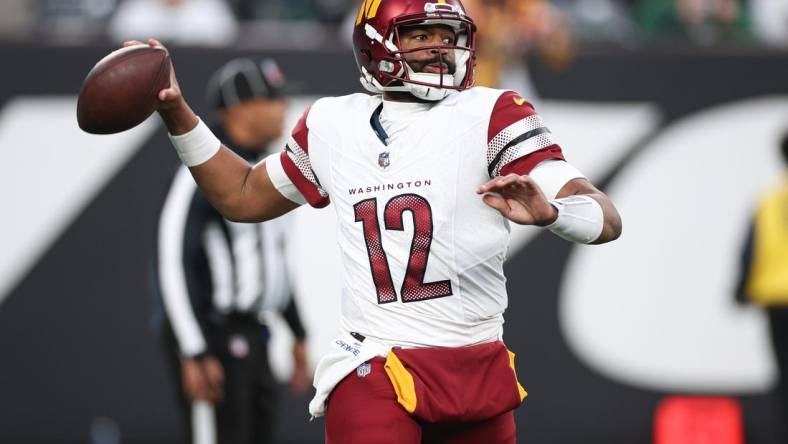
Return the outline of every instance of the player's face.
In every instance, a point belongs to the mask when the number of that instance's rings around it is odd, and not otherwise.
[[[270,99],[256,98],[245,101],[234,108],[233,118],[242,120],[248,124],[248,128],[251,128],[255,139],[255,145],[262,146],[266,145],[278,138],[282,135],[285,117],[287,110],[287,102],[283,99]]]
[[[447,46],[452,46],[456,44],[456,34],[451,27],[443,25],[427,25],[423,26],[403,27],[400,31],[400,39],[399,46],[402,51],[412,50],[424,47]],[[405,59],[415,72],[439,74],[455,74],[456,68],[454,50],[432,48],[420,51],[416,51],[404,54]]]

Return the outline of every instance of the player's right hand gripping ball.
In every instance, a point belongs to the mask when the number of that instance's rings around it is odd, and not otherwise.
[[[138,125],[155,111],[158,101],[158,94],[161,90],[169,87],[170,67],[169,55],[164,49],[151,47],[147,45],[135,45],[123,48],[113,52],[98,62],[88,74],[82,84],[77,107],[77,116],[79,125],[84,131],[95,134],[109,134],[121,132]]]

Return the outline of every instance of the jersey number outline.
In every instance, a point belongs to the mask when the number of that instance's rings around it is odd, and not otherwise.
[[[431,207],[426,199],[416,194],[403,194],[391,198],[387,203],[384,210],[384,222],[386,230],[404,231],[404,214],[407,210],[413,215],[414,231],[406,273],[400,292],[403,303],[429,300],[453,295],[451,281],[447,280],[425,283],[424,279],[433,237],[433,227]],[[377,210],[377,197],[361,201],[354,205],[356,222],[362,222],[364,235],[373,279],[376,288],[379,305],[397,301],[397,295],[392,279],[387,256],[382,244],[381,230]]]

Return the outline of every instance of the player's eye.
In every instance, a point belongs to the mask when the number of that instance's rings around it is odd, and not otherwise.
[[[454,38],[449,37],[445,37],[443,40],[443,43],[446,45],[453,45],[454,43]]]
[[[414,35],[414,39],[418,41],[426,41],[428,38],[426,34],[419,34],[415,36]]]

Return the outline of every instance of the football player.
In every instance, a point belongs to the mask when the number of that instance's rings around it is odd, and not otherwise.
[[[237,221],[263,221],[282,215],[306,203],[318,209],[332,203],[338,219],[338,240],[344,268],[341,323],[333,350],[321,359],[315,375],[316,395],[309,407],[313,416],[326,416],[326,443],[510,443],[516,441],[513,411],[527,395],[516,379],[513,354],[503,345],[503,313],[508,303],[503,268],[511,223],[541,226],[570,241],[598,245],[618,238],[622,221],[610,200],[567,162],[555,138],[533,107],[516,92],[473,87],[476,27],[459,0],[365,0],[359,10],[354,30],[354,48],[363,86],[372,93],[320,99],[304,112],[284,150],[252,167],[220,143],[184,101],[173,71],[170,87],[159,92],[159,110],[178,153],[212,203],[229,219]]]

